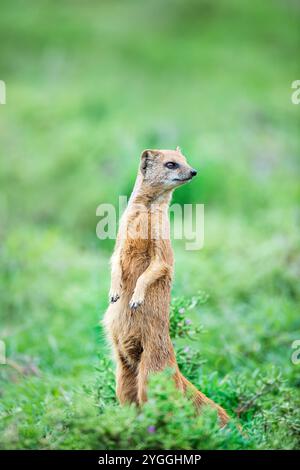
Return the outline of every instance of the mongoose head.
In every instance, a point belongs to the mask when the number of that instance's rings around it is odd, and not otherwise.
[[[178,146],[175,150],[155,150],[147,149],[142,152],[140,170],[143,176],[144,181],[148,183],[149,185],[161,188],[172,189],[191,181],[193,177],[197,175],[197,171],[190,166]]]

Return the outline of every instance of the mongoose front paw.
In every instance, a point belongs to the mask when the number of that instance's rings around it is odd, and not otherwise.
[[[134,297],[133,297],[130,302],[129,305],[132,310],[133,310],[137,309],[140,305],[141,306],[144,300],[142,299],[137,299]]]
[[[109,296],[110,302],[113,303],[117,302],[118,299],[119,301],[120,295],[118,293],[114,292],[115,293],[110,293]]]

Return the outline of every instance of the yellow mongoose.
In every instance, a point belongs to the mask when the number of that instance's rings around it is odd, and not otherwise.
[[[145,400],[148,373],[160,371],[168,367],[173,367],[176,386],[185,393],[190,390],[192,398],[197,408],[208,404],[217,409],[221,424],[224,425],[230,420],[225,410],[216,404],[193,386],[180,372],[177,364],[173,347],[169,334],[169,318],[170,294],[173,269],[173,254],[170,242],[168,208],[174,189],[192,179],[198,173],[189,166],[178,146],[176,150],[143,150],[137,178],[130,200],[120,222],[120,227],[111,263],[112,270],[110,296],[110,305],[104,317],[104,324],[113,347],[117,363],[116,393],[120,403],[131,402],[142,404]]]

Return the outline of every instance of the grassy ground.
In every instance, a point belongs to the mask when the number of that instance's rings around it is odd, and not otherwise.
[[[291,362],[293,340],[300,339],[299,288],[299,108],[291,103],[291,82],[299,77],[297,55],[299,8],[295,1],[241,2],[236,0],[202,1],[122,1],[52,2],[44,0],[2,0],[0,20],[0,78],[7,83],[7,104],[0,107],[1,148],[0,171],[1,198],[0,203],[1,270],[0,287],[0,339],[6,343],[8,364],[0,367],[0,448],[299,448],[300,422],[299,366]],[[205,247],[199,252],[185,252],[183,242],[175,242],[176,274],[173,293],[172,333],[183,372],[202,390],[225,407],[245,429],[242,437],[234,428],[219,432],[210,412],[196,418],[189,404],[174,392],[165,376],[152,379],[149,403],[142,412],[116,406],[113,391],[113,371],[99,321],[106,307],[109,281],[108,261],[113,242],[96,239],[96,207],[102,202],[117,203],[119,194],[130,194],[141,149],[149,147],[174,147],[180,145],[199,172],[197,180],[175,193],[176,203],[205,203]],[[201,331],[189,337],[195,326],[202,326]],[[185,319],[193,320],[188,328]]]

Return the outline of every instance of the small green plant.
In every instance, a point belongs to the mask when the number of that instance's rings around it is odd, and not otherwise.
[[[111,360],[107,358],[101,358],[96,368],[97,377],[96,382],[96,401],[99,408],[101,412],[109,405],[116,402],[114,371],[114,368]]]
[[[206,407],[200,415],[196,414],[194,407],[175,387],[171,375],[171,371],[166,370],[162,373],[151,376],[149,382],[147,403],[140,409],[133,405],[129,405],[121,407],[110,403],[102,410],[100,417],[93,405],[92,401],[81,397],[69,404],[63,413],[51,413],[48,417],[51,423],[51,429],[43,441],[52,447],[64,449],[76,448],[80,440],[80,447],[86,449],[92,448],[103,449],[190,449],[231,448],[236,449],[250,446],[250,441],[245,439],[238,431],[234,425],[230,425],[227,429],[220,429],[215,411]]]
[[[170,310],[170,335],[172,339],[183,338],[193,339],[195,336],[203,331],[203,327],[200,325],[194,325],[190,317],[195,312],[195,308],[206,303],[208,299],[208,295],[205,293],[200,291],[199,293],[191,298],[187,298],[183,296],[179,297],[173,297]]]

